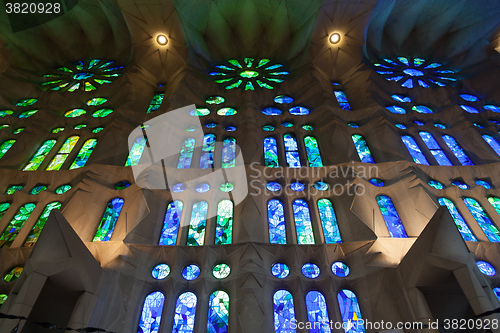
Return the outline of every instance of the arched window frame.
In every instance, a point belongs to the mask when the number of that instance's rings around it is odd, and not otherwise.
[[[381,214],[389,232],[392,238],[406,238],[408,237],[404,226],[397,210],[393,201],[391,197],[385,194],[379,194],[376,198],[377,203],[379,207]],[[381,204],[379,199],[384,197],[389,199],[391,205],[394,210],[395,214],[389,214],[391,213],[387,207],[384,207],[385,210],[387,210],[387,215],[382,209]],[[390,220],[396,219],[394,222]]]
[[[273,198],[267,201],[267,217],[270,243],[275,244],[287,244],[286,227],[286,223],[285,208],[283,202],[277,198]],[[282,216],[279,216],[279,220],[277,225],[273,225],[273,228],[271,228],[271,217],[275,217],[270,215],[270,203],[273,201],[277,201],[281,206],[283,212]],[[283,226],[282,231],[280,227],[280,226]]]

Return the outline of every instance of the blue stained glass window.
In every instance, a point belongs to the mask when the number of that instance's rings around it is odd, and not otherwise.
[[[355,146],[358,154],[360,158],[361,162],[368,163],[375,163],[370,150],[367,144],[365,139],[361,135],[357,134],[353,134],[352,137]]]
[[[347,110],[351,110],[351,107],[344,92],[342,91],[334,91],[334,93],[339,104],[342,109]]]
[[[288,104],[293,102],[293,98],[289,96],[285,95],[279,95],[275,97],[274,100],[275,103],[284,104]]]
[[[451,166],[453,165],[450,161],[437,142],[432,135],[428,132],[419,132],[419,134],[422,139],[440,166]]]
[[[295,333],[296,331],[291,322],[295,320],[295,315],[294,308],[293,297],[289,291],[285,290],[279,290],[273,295],[274,313],[274,323],[275,333]]]
[[[277,244],[286,244],[286,231],[285,224],[284,209],[283,205],[281,201],[277,199],[271,199],[268,203],[268,213],[269,235],[270,243]]]
[[[209,298],[209,305],[207,327],[207,333],[228,333],[229,311],[229,295],[224,291],[219,290],[212,293]]]
[[[293,201],[293,210],[295,222],[298,244],[315,244],[313,231],[311,221],[309,209],[308,205],[306,201],[302,199],[298,199]]]
[[[304,190],[305,188],[304,184],[303,184],[299,182],[295,182],[290,184],[290,188],[294,191],[299,191],[299,192]]]
[[[236,153],[236,139],[232,137],[228,137],[223,140],[222,159],[222,168],[228,168],[235,167]]]
[[[370,184],[371,184],[378,187],[382,187],[384,186],[384,182],[380,179],[376,178],[373,178],[369,180]]]
[[[376,199],[385,222],[390,233],[391,237],[400,238],[406,238],[408,237],[405,230],[400,218],[392,201],[388,196],[383,195],[379,195]]]
[[[290,114],[295,115],[308,115],[310,111],[306,108],[301,106],[297,106],[289,109]]]
[[[196,312],[197,298],[195,294],[191,292],[185,292],[178,297],[176,304],[174,318],[174,322],[172,332],[179,333],[192,333],[194,329],[195,315]]]
[[[473,95],[467,94],[461,94],[460,97],[465,100],[471,102],[475,102],[479,101],[479,98]]]
[[[403,124],[398,123],[394,125],[396,126],[396,127],[400,129],[404,129],[403,130],[407,129],[407,126]]]
[[[138,332],[145,333],[158,333],[160,325],[165,297],[161,292],[157,291],[152,293],[147,296],[144,302],[141,316],[138,329]]]
[[[281,189],[281,185],[279,183],[275,182],[268,182],[266,186],[267,190],[272,191],[270,192],[275,192],[280,190]]]
[[[426,123],[418,120],[415,120],[412,122],[418,126],[424,126],[425,124]]]
[[[307,158],[308,156],[309,167],[322,167],[323,165],[322,159],[320,153],[317,139],[311,136],[307,136],[305,137],[304,138],[304,142],[306,150]]]
[[[412,110],[419,112],[417,113],[428,114],[432,114],[433,112],[433,110],[428,107],[421,105],[416,105],[412,107]]]
[[[154,267],[151,273],[154,279],[161,280],[165,279],[169,275],[171,270],[168,264],[159,264]]]
[[[303,265],[301,270],[304,276],[308,278],[313,279],[317,278],[320,274],[320,269],[316,264],[312,263],[307,263]]]
[[[267,107],[262,110],[262,113],[265,115],[275,116],[283,114],[281,113],[283,112],[279,109],[274,107]]]
[[[403,87],[409,88],[413,88],[413,83],[412,79],[409,79],[402,84],[400,85]]]
[[[265,125],[261,128],[265,131],[269,131],[268,132],[274,131],[275,127],[274,129],[274,126],[270,125]]]
[[[460,105],[460,107],[464,110],[469,113],[473,113],[475,114],[480,112],[475,108],[471,106],[465,105]]]
[[[196,265],[194,263],[183,268],[182,273],[183,278],[189,281],[195,280],[199,276],[200,272],[200,268]]]
[[[494,112],[500,113],[500,107],[493,105],[484,105],[484,109],[490,110]]]
[[[204,169],[213,168],[213,157],[215,149],[215,144],[216,136],[213,134],[208,134],[204,136],[204,137],[199,167],[200,169]]]
[[[403,108],[398,106],[387,106],[386,109],[392,113],[397,114],[405,114],[406,112],[407,111]]]
[[[359,125],[357,123],[353,122],[349,122],[347,125],[352,128],[359,128]]]
[[[436,189],[440,190],[444,188],[443,184],[439,182],[434,180],[430,180],[428,183],[430,186]]]
[[[183,192],[186,188],[185,184],[181,183],[177,183],[179,184],[175,184],[172,188],[172,192],[176,193]]]
[[[282,279],[286,278],[289,274],[290,271],[288,266],[286,264],[282,263],[277,263],[273,264],[271,269],[272,275],[278,278]]]
[[[207,183],[203,183],[196,186],[195,191],[199,193],[204,193],[210,190],[210,185]]]
[[[182,169],[186,169],[191,167],[191,164],[194,151],[195,143],[195,139],[193,138],[189,138],[184,141],[182,145],[178,162],[177,168]]]
[[[474,126],[479,128],[482,129],[484,128],[484,126],[478,123],[473,123]]]
[[[284,134],[284,142],[287,165],[287,166],[291,168],[297,168],[301,167],[301,163],[300,161],[298,148],[297,141],[294,134],[290,133],[286,133],[288,134]]]
[[[452,185],[455,186],[459,187],[460,189],[465,190],[469,189],[469,186],[463,182],[456,180],[454,181],[452,181]]]
[[[320,191],[325,191],[329,189],[329,184],[325,182],[321,181],[318,181],[313,184],[314,188]]]
[[[411,98],[403,95],[395,95],[397,94],[390,96],[396,101],[406,103],[411,102]]]
[[[496,154],[500,156],[500,145],[497,140],[495,140],[492,136],[484,134],[483,133],[482,137],[495,152]]]
[[[115,227],[118,218],[121,212],[124,203],[124,199],[120,198],[113,198],[108,204],[106,208],[102,218],[97,229],[97,231],[92,241],[94,242],[103,241],[109,241],[111,237]]]
[[[435,122],[434,127],[441,129],[446,129],[447,127],[447,126],[441,123],[436,123]]]
[[[333,274],[339,277],[345,277],[349,275],[350,271],[350,270],[347,264],[343,263],[344,262],[336,261],[338,262],[334,262],[331,267]]]
[[[490,183],[484,180],[478,179],[475,183],[480,186],[484,187],[486,189],[491,189],[491,187],[492,187]]]
[[[486,213],[481,205],[475,199],[469,198],[464,198],[463,200],[468,209],[472,215],[483,231],[490,242],[500,242],[500,232],[497,227],[493,223]]]
[[[209,123],[208,123],[205,125],[206,127],[211,129],[217,127],[217,123],[211,122]]]
[[[316,291],[311,291],[306,294],[306,306],[308,314],[308,320],[311,324],[312,328],[308,331],[311,333],[331,333],[330,325],[325,323],[331,322],[328,316],[327,307],[325,297],[320,292]]]
[[[201,201],[193,204],[193,206],[191,218],[189,228],[187,241],[187,245],[192,246],[200,246],[204,245],[205,232],[207,215],[208,209],[208,203],[205,201]]]
[[[318,201],[318,209],[325,239],[325,243],[329,244],[336,243],[341,243],[342,241],[339,228],[337,219],[331,201],[328,199],[324,198],[319,200]]]
[[[344,289],[338,293],[337,297],[343,323],[343,327],[351,327],[348,331],[350,333],[362,333],[366,332],[364,325],[360,320],[362,319],[361,311],[359,305],[356,295],[352,291]]]
[[[492,119],[488,119],[488,123],[489,122],[495,125],[500,126],[500,121]]]
[[[223,200],[218,203],[217,218],[217,223],[215,237],[215,245],[231,244],[232,240],[232,236],[233,230],[232,231],[233,221],[233,208],[234,206],[232,200]]]
[[[493,276],[496,274],[496,270],[495,269],[491,264],[485,261],[477,261],[476,264],[479,269],[481,272],[482,273],[488,276]]]
[[[462,148],[456,141],[454,138],[448,135],[443,135],[442,137],[445,142],[456,157],[462,165],[474,165],[474,164],[467,155]]]
[[[229,132],[236,131],[237,127],[233,126],[228,126],[224,129]]]
[[[264,139],[264,152],[265,166],[274,168],[279,167],[277,148],[276,139],[272,137],[268,137]]]
[[[415,163],[419,164],[430,165],[426,158],[418,146],[416,142],[412,137],[408,135],[405,135],[401,137],[401,138],[408,151],[413,159]]]
[[[183,205],[182,201],[176,200],[173,202],[169,203],[167,209],[164,220],[162,232],[160,236],[159,245],[176,245],[176,244],[180,223],[182,213]]]
[[[495,287],[494,289],[493,287],[493,291],[500,302],[500,289],[499,287]]]
[[[450,199],[446,198],[439,198],[438,201],[441,206],[446,206],[452,217],[461,235],[465,241],[473,241],[477,242],[477,238],[473,234],[465,220],[458,210],[455,205]]]

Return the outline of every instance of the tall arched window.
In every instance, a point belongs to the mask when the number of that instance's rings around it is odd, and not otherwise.
[[[308,205],[306,201],[302,199],[297,199],[292,202],[295,223],[298,242],[298,244],[315,244],[314,236],[312,226],[309,209]]]
[[[419,134],[422,139],[433,156],[436,160],[439,165],[444,166],[451,166],[453,165],[439,145],[432,135],[428,132],[427,132],[421,131],[423,132],[419,132]]]
[[[307,136],[304,138],[304,142],[306,150],[308,160],[309,164],[309,167],[322,167],[323,165],[318,143],[316,138],[315,138],[311,136]]]
[[[116,223],[124,204],[124,199],[120,198],[115,198],[110,200],[106,207],[105,211],[97,229],[97,231],[92,241],[95,242],[105,241],[109,241],[111,237],[115,227]]]
[[[204,245],[204,241],[206,228],[206,223],[208,208],[208,203],[205,201],[201,201],[193,204],[192,213],[188,232],[187,245],[192,246],[200,246]]]
[[[139,136],[135,141],[130,150],[125,166],[133,166],[138,165],[143,153],[145,147],[148,139],[143,136]]]
[[[351,290],[343,289],[338,293],[337,297],[340,310],[342,317],[343,327],[351,327],[349,331],[351,333],[364,333],[365,329],[364,324],[358,320],[362,320],[362,317],[358,301],[356,296]]]
[[[44,142],[24,168],[23,171],[36,171],[41,164],[49,153],[55,144],[56,142],[55,138]]]
[[[69,170],[80,168],[84,166],[85,166],[93,151],[97,143],[97,139],[90,139],[86,141],[85,141],[77,156],[70,167]]]
[[[469,227],[465,220],[451,200],[447,198],[439,198],[438,201],[441,206],[446,206],[452,217],[460,233],[465,241],[477,241],[477,239],[472,232]]]
[[[174,322],[172,332],[181,333],[192,333],[194,329],[195,316],[197,303],[197,298],[195,294],[191,292],[185,292],[178,297],[176,304],[174,318]]]
[[[500,145],[496,139],[489,135],[483,134],[482,136],[483,138],[490,147],[494,150],[496,154],[500,156]]]
[[[176,200],[168,204],[168,205],[163,224],[163,227],[159,242],[159,245],[176,245],[176,244],[180,223],[182,213],[183,205],[182,201]]]
[[[201,169],[206,169],[213,168],[213,158],[215,150],[215,144],[216,136],[213,134],[208,134],[204,136],[204,137],[199,167]]]
[[[228,333],[229,311],[229,295],[224,291],[219,290],[212,293],[209,298],[209,305],[207,327],[207,333]]]
[[[13,139],[11,139],[3,142],[0,146],[0,159],[3,158],[3,157],[14,144],[17,141]]]
[[[22,206],[21,206],[16,215],[12,219],[7,226],[0,237],[0,247],[9,247],[15,239],[28,219],[35,208],[37,204],[33,203],[28,203]]]
[[[71,136],[66,140],[61,148],[46,169],[46,170],[50,171],[54,170],[58,170],[60,169],[80,138],[79,136]]]
[[[493,223],[488,216],[481,205],[475,199],[469,198],[464,198],[463,200],[468,209],[487,237],[490,242],[500,242],[500,232],[497,227]]]
[[[217,218],[217,222],[215,238],[215,245],[220,245],[231,244],[232,240],[233,211],[234,206],[232,200],[223,200],[218,203]]]
[[[364,137],[358,134],[353,134],[352,137],[355,146],[358,154],[360,158],[361,162],[368,163],[375,163],[370,150],[368,146]]]
[[[289,291],[285,290],[277,290],[273,296],[274,312],[274,323],[275,333],[293,333],[296,331],[292,327],[292,321],[295,321],[295,317],[293,297]]]
[[[406,238],[408,237],[405,230],[400,218],[392,201],[388,196],[383,195],[379,195],[376,199],[385,222],[390,233],[391,237],[398,238]]]
[[[342,241],[337,220],[331,201],[328,199],[325,198],[318,200],[318,209],[325,239],[325,243],[329,244],[334,243],[341,243]]]
[[[194,151],[195,145],[195,139],[193,138],[189,138],[184,141],[182,145],[178,162],[177,168],[182,169],[189,169],[191,166],[192,159]]]
[[[272,137],[266,137],[264,140],[264,152],[265,166],[275,168],[279,167],[279,163],[278,156],[276,139]]]
[[[443,135],[442,137],[445,142],[458,160],[461,164],[462,165],[474,165],[474,164],[462,148],[456,141],[452,136],[447,135]]]
[[[229,137],[223,140],[222,161],[222,168],[228,168],[235,167],[236,155],[236,139],[232,137]]]
[[[415,163],[420,164],[426,165],[430,165],[428,161],[425,156],[423,154],[415,140],[411,136],[407,135],[405,135],[401,137],[401,138],[407,149],[413,159]]]
[[[61,202],[53,202],[48,204],[47,204],[44,210],[40,216],[38,220],[33,227],[25,241],[24,246],[26,247],[30,246],[34,246],[38,239],[42,231],[45,224],[49,217],[52,210],[61,208]]]
[[[143,306],[140,320],[138,328],[138,332],[145,333],[158,333],[160,325],[162,314],[165,298],[164,294],[158,291],[156,291],[148,295],[145,300]]]
[[[308,320],[312,326],[309,333],[331,333],[329,322],[330,324],[330,321],[327,310],[326,300],[322,293],[315,291],[311,291],[306,294],[306,305],[308,316]]]
[[[284,138],[285,154],[286,158],[287,166],[291,168],[297,168],[301,167],[301,164],[299,154],[297,141],[295,135],[292,133],[286,133],[288,134],[284,134]]]
[[[268,201],[268,213],[269,235],[270,243],[277,244],[286,244],[286,232],[284,212],[284,207],[281,201],[277,199],[272,199]]]

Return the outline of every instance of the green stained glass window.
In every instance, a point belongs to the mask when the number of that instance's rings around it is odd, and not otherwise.
[[[147,138],[141,136],[135,139],[134,144],[133,144],[126,162],[124,166],[131,166],[138,165],[147,141]]]
[[[21,101],[17,103],[16,102],[16,106],[25,107],[30,106],[36,103],[37,101],[38,100],[34,98],[30,98]]]
[[[206,103],[209,104],[216,104],[216,105],[224,103],[225,101],[224,97],[220,96],[211,96],[206,99]]]
[[[22,128],[18,128],[12,131],[14,132],[11,133],[15,134],[18,134],[25,130],[25,128],[21,127]]]
[[[234,189],[234,185],[232,183],[228,182],[224,183],[220,185],[220,190],[223,192],[230,192]]]
[[[61,148],[49,165],[46,169],[46,170],[50,171],[55,170],[60,170],[60,169],[71,152],[75,146],[79,139],[79,136],[72,136],[66,140]]]
[[[69,169],[70,170],[83,167],[87,162],[91,155],[93,151],[93,150],[97,143],[97,139],[89,139],[84,143],[77,156],[73,162]]]
[[[50,140],[45,141],[35,154],[22,171],[36,171],[41,164],[45,158],[49,153],[55,144],[57,140],[52,139]]]
[[[3,278],[4,281],[8,283],[16,280],[19,278],[23,271],[23,267],[18,266],[16,267],[15,267],[6,274]]]
[[[210,110],[206,108],[198,108],[194,110],[192,110],[190,111],[190,115],[193,116],[205,116],[209,114],[210,114]]]
[[[76,130],[81,129],[87,127],[87,125],[85,124],[77,124],[79,125],[75,125],[74,128],[74,129],[78,129]]]
[[[217,111],[217,115],[222,116],[231,116],[237,114],[237,110],[233,109],[235,108],[230,108],[228,107],[226,108],[222,108]]]
[[[22,206],[17,213],[9,223],[4,231],[0,237],[0,247],[6,248],[10,246],[17,236],[35,208],[37,204],[29,203]]]
[[[205,232],[208,207],[208,203],[205,201],[201,201],[193,204],[192,213],[188,232],[187,245],[192,246],[200,246],[204,245]]]
[[[224,263],[222,263],[214,266],[212,272],[215,278],[219,279],[223,279],[229,276],[231,269],[229,265]]]
[[[228,137],[223,140],[222,159],[222,168],[228,168],[235,167],[236,155],[236,139],[232,137]]]
[[[336,216],[331,201],[328,199],[323,198],[323,199],[318,200],[318,209],[322,226],[325,239],[325,243],[329,244],[336,243],[341,243],[342,241],[338,224]]]
[[[11,139],[10,140],[4,141],[0,146],[0,159],[7,153],[9,149],[13,146],[16,141],[17,140]]]
[[[12,115],[13,113],[13,111],[11,110],[0,110],[0,117],[4,117],[8,115]]]
[[[61,208],[61,202],[53,202],[48,204],[47,204],[44,210],[40,216],[38,220],[33,227],[25,241],[24,245],[25,247],[34,246],[38,239],[46,222],[48,219],[52,210]]]
[[[361,162],[368,163],[375,163],[370,150],[367,144],[365,139],[361,135],[357,134],[353,134],[352,137],[354,143],[357,151],[360,158]]]
[[[157,111],[160,107],[164,98],[164,93],[155,93],[148,108],[147,113],[154,112],[152,111]]]
[[[35,195],[41,193],[43,191],[47,190],[47,186],[43,185],[38,185],[34,187],[30,190],[30,194],[33,195]]]
[[[233,202],[230,200],[221,200],[218,205],[217,218],[217,222],[215,238],[215,245],[231,244],[232,240],[232,235],[233,213]]]
[[[104,128],[105,127],[97,127],[93,129],[92,132],[93,133],[97,133],[101,132]]]
[[[102,118],[107,116],[113,112],[113,110],[111,109],[102,109],[97,111],[92,114],[92,117],[97,117]]]
[[[73,118],[78,117],[87,113],[86,112],[84,109],[73,109],[68,111],[63,115],[68,118]]]
[[[8,297],[8,295],[6,294],[0,294],[0,309],[6,301]]]
[[[107,100],[106,98],[98,97],[94,98],[93,98],[87,101],[86,104],[89,106],[96,106],[104,104]]]
[[[62,185],[57,188],[56,188],[55,192],[58,194],[63,194],[70,190],[72,188],[71,185],[67,184],[63,185]]]
[[[59,127],[54,129],[51,131],[51,132],[55,134],[60,132],[64,131],[64,127]]]
[[[7,128],[11,125],[8,124],[2,124],[4,125],[0,125],[0,129]]]
[[[184,141],[182,146],[181,149],[177,167],[179,169],[189,169],[191,166],[192,158],[194,151],[195,143],[195,139],[193,138],[189,138]]]
[[[311,221],[309,209],[308,205],[306,201],[302,199],[298,199],[292,202],[294,216],[297,235],[298,243],[301,244],[315,244],[314,236]]]
[[[92,241],[94,242],[109,241],[111,237],[115,227],[116,223],[124,204],[124,200],[120,198],[115,198],[110,201],[106,207],[105,211],[97,229],[97,231]]]
[[[20,191],[23,187],[23,185],[12,185],[8,187],[5,194],[10,195],[14,194],[15,192]]]
[[[38,112],[38,110],[27,110],[29,111],[25,111],[19,114],[18,118],[26,118],[30,117]]]
[[[309,167],[322,167],[323,163],[321,157],[318,144],[317,139],[311,136],[306,136],[304,139],[305,146],[308,159],[309,163]]]
[[[0,203],[0,220],[3,217],[6,212],[10,207],[11,205],[11,203],[7,202],[3,202],[5,203]]]
[[[207,326],[207,333],[219,333],[228,332],[229,316],[229,295],[225,291],[217,290],[210,295],[209,300],[209,304]]]

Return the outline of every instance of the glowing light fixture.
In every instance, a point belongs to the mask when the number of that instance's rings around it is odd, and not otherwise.
[[[157,36],[156,40],[158,44],[162,45],[166,45],[168,42],[168,40],[166,36],[162,34],[161,34]]]
[[[341,37],[339,33],[334,33],[330,35],[329,39],[330,43],[335,44],[336,44],[340,41]]]

